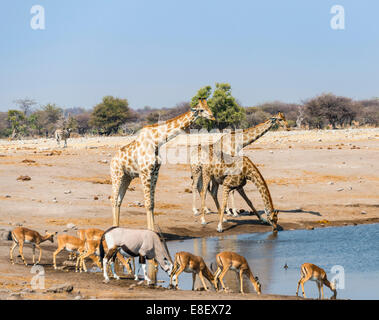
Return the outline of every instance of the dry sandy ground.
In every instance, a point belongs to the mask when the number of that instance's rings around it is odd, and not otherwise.
[[[269,186],[275,207],[280,210],[279,223],[285,230],[328,226],[379,222],[379,129],[353,129],[355,130],[270,132],[243,151],[258,167]],[[118,147],[131,140],[127,137],[112,137],[106,138],[92,137],[86,138],[69,139],[67,149],[58,148],[53,140],[0,141],[0,228],[12,228],[20,224],[42,232],[46,230],[63,232],[69,222],[79,227],[97,227],[105,229],[112,224],[110,200],[111,190],[109,171],[109,162]],[[217,236],[217,214],[210,214],[206,217],[208,224],[204,226],[200,224],[200,219],[192,215],[192,201],[190,171],[186,158],[188,148],[184,147],[187,137],[182,135],[167,145],[168,163],[162,164],[157,185],[156,198],[155,221],[170,240],[191,237]],[[46,268],[46,287],[54,283],[72,282],[83,297],[135,299],[156,298],[156,290],[165,290],[159,298],[172,299],[218,299],[216,293],[192,292],[182,291],[179,297],[176,291],[162,289],[148,289],[142,286],[128,288],[134,282],[128,279],[119,283],[103,284],[100,274],[78,274],[51,270],[51,257],[55,247],[49,243],[41,245],[46,249],[43,262]],[[12,268],[8,261],[9,241],[0,241],[0,297],[20,297],[9,295],[10,291],[19,292],[32,277],[30,269],[21,265],[21,259]],[[146,217],[144,208],[137,205],[144,202],[139,178],[132,182],[132,190],[127,191],[121,210],[121,226],[145,227]],[[271,231],[271,227],[262,225],[252,216],[242,215],[237,218],[231,218],[225,225],[224,234],[234,234]],[[75,294],[56,294],[22,293],[22,297],[34,299],[73,298]],[[258,210],[263,210],[263,204],[255,187],[249,184],[244,188]],[[237,208],[249,209],[240,196],[236,195]],[[257,298],[255,294],[244,295],[230,294],[228,298]],[[210,208],[216,208],[209,197],[206,202]],[[21,181],[16,178],[27,175],[30,181]],[[259,298],[286,298],[275,296],[263,296]],[[25,255],[30,258],[30,248]]]

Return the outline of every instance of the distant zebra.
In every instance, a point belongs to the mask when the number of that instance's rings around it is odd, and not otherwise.
[[[68,129],[57,129],[55,132],[55,138],[57,142],[58,146],[60,146],[60,141],[63,140],[64,140],[64,148],[68,147],[67,146],[67,140],[70,136],[71,129],[70,128]]]

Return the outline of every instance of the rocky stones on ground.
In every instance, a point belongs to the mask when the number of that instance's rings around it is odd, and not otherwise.
[[[10,300],[22,300],[21,293],[15,292],[13,293],[12,293],[5,299]]]
[[[131,203],[128,205],[131,207],[142,207],[144,206],[142,202],[138,201],[135,201]]]
[[[76,262],[74,261],[65,260],[62,264],[64,265],[62,266],[69,267],[74,267],[76,266]]]
[[[24,163],[36,163],[36,161],[28,159],[25,159],[20,162]]]
[[[31,179],[31,177],[27,175],[23,175],[19,176],[16,180],[21,181],[30,181]]]
[[[68,223],[66,226],[66,228],[71,229],[75,229],[76,227],[76,225],[72,223]]]
[[[62,284],[60,285],[54,285],[46,290],[46,292],[51,293],[65,293],[63,292],[71,293],[73,290],[73,285],[69,284]]]
[[[71,190],[68,190],[64,191],[64,194],[70,194],[73,192]]]

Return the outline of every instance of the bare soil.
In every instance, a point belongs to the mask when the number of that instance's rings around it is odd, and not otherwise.
[[[349,130],[270,132],[243,151],[258,167],[267,182],[276,208],[280,210],[278,223],[286,230],[348,225],[379,222],[379,129],[357,129]],[[129,137],[93,137],[69,139],[67,149],[58,148],[54,140],[50,139],[15,141],[0,141],[0,228],[13,228],[18,224],[43,232],[47,230],[75,234],[74,230],[67,230],[66,224],[73,223],[79,228],[89,227],[108,228],[112,223],[110,199],[111,189],[109,163],[117,148],[131,141]],[[43,243],[43,264],[45,268],[45,286],[67,282],[74,284],[74,292],[57,294],[38,292],[17,294],[28,286],[31,279],[30,267],[22,266],[20,257],[13,267],[9,262],[10,241],[0,241],[0,298],[51,299],[72,299],[79,294],[83,298],[118,299],[179,299],[218,299],[220,293],[208,292],[175,291],[162,288],[149,288],[143,285],[133,286],[135,281],[128,279],[103,284],[101,274],[95,273],[90,274],[59,271],[52,270],[52,254],[57,244]],[[183,136],[167,144],[167,154],[171,155],[170,161],[161,166],[156,192],[155,220],[168,239],[217,236],[217,212],[206,215],[207,225],[200,225],[200,218],[193,216],[190,172]],[[135,179],[126,194],[121,210],[121,226],[146,227],[145,209],[137,204],[143,202],[143,194],[139,179]],[[271,231],[271,227],[260,224],[254,216],[243,214],[224,223],[224,235]],[[292,297],[229,293],[227,299],[283,299]],[[254,185],[248,184],[244,189],[258,210],[263,210],[263,204]],[[242,198],[236,194],[236,202],[239,209],[248,209]],[[215,211],[215,207],[210,196],[206,204]],[[31,249],[25,248],[26,258],[31,260]],[[17,179],[22,176],[28,176],[31,180]],[[165,294],[157,295],[157,290],[161,290]],[[62,253],[61,262],[67,257]]]

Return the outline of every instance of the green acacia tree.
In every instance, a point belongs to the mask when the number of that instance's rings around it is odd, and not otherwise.
[[[130,111],[127,99],[122,99],[111,96],[105,96],[100,104],[95,106],[91,115],[90,123],[94,127],[100,132],[108,135],[112,133],[117,133],[121,125],[125,123],[130,116]]]
[[[196,95],[192,98],[191,103],[192,107],[197,104],[199,98],[207,99],[208,105],[212,111],[217,121],[211,121],[203,119],[199,119],[197,122],[198,125],[207,127],[208,130],[214,128],[221,130],[230,127],[234,130],[245,118],[245,109],[238,104],[236,100],[232,95],[231,90],[231,85],[227,83],[215,83],[215,89],[212,96],[212,90],[211,86],[205,86],[199,89]]]
[[[7,120],[12,131],[12,137],[14,137],[19,134],[24,135],[26,135],[27,131],[27,119],[25,115],[22,111],[16,110],[10,109],[12,110],[8,110],[7,116]]]

